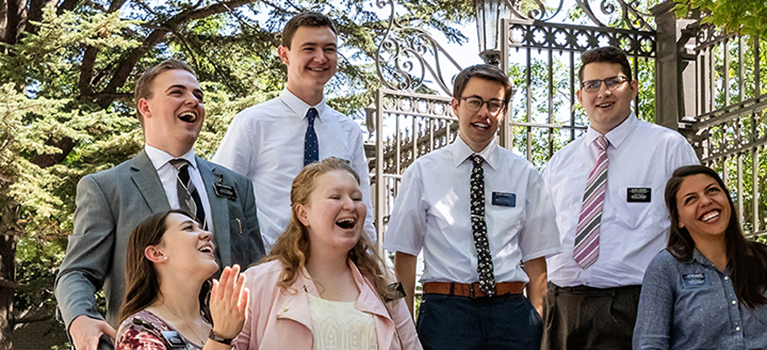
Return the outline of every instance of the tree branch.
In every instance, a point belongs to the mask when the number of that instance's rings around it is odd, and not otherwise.
[[[108,94],[116,92],[118,88],[123,86],[138,61],[156,45],[167,40],[167,35],[180,25],[191,21],[227,11],[231,11],[234,8],[251,3],[258,0],[229,0],[200,8],[183,11],[168,20],[158,29],[149,34],[142,44],[128,53],[125,57],[119,64],[112,78],[103,92]],[[96,103],[102,108],[107,108],[115,99],[107,97],[105,98],[99,98]]]
[[[48,314],[29,315],[18,318],[14,317],[12,321],[12,325],[31,323],[40,322],[49,320],[53,318],[53,314],[49,312]]]

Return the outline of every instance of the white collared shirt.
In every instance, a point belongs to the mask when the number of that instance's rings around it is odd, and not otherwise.
[[[668,230],[670,224],[664,198],[665,185],[675,169],[684,165],[699,164],[699,160],[690,144],[678,133],[664,127],[638,120],[633,112],[625,121],[605,135],[609,142],[607,150],[608,160],[607,186],[601,220],[599,258],[592,266],[584,270],[573,259],[574,240],[584,192],[589,175],[596,162],[598,151],[593,142],[600,134],[589,126],[585,135],[575,140],[556,153],[548,163],[543,176],[546,187],[553,201],[564,252],[547,260],[548,279],[560,287],[583,285],[599,288],[608,288],[629,285],[640,285],[646,268],[652,258],[667,245]],[[629,202],[629,194],[649,190],[649,202]]]
[[[310,106],[285,89],[279,97],[241,111],[234,118],[212,161],[246,177],[253,182],[260,228],[267,254],[278,237],[283,233],[291,217],[290,196],[292,181],[303,167],[304,155],[304,138],[308,124],[306,117],[307,111],[313,107],[317,109],[318,115],[314,122],[314,128],[318,138],[319,160],[333,156],[350,161],[350,165],[360,176],[360,187],[367,210],[364,229],[375,243],[375,229],[372,224],[373,216],[369,172],[363,146],[363,136],[359,125],[326,105],[324,99],[317,106]]]
[[[177,187],[177,178],[178,170],[168,162],[176,158],[164,151],[147,144],[145,147],[145,151],[157,172],[163,186],[169,204],[172,209],[180,209]],[[189,170],[190,178],[195,187],[198,190],[205,214],[207,230],[213,233],[213,222],[211,216],[211,212],[210,205],[205,186],[203,182],[197,166],[194,149],[190,149],[188,152],[179,158],[189,161]]]
[[[423,248],[425,268],[421,282],[439,281],[469,283],[478,282],[476,253],[470,220],[470,178],[473,165],[467,158],[474,153],[459,136],[454,143],[418,159],[405,170],[384,240],[384,247],[389,251],[406,253],[416,256]],[[526,261],[555,254],[561,250],[551,202],[543,187],[541,175],[530,163],[498,145],[494,139],[480,154],[485,160],[483,167],[485,182],[485,217],[496,282],[528,281],[528,277],[519,265],[520,261]],[[493,195],[507,196],[516,195],[515,206],[493,205]]]

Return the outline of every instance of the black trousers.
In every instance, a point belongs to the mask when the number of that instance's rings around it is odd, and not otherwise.
[[[420,342],[425,350],[480,350],[491,349],[514,350],[539,350],[542,328],[541,317],[526,298],[520,294],[511,294],[473,299],[469,297],[427,294],[422,301],[416,326]]]
[[[546,350],[573,349],[603,349],[610,350],[631,349],[633,331],[637,315],[637,310],[641,289],[640,285],[602,289],[583,286],[569,287],[559,287],[549,282],[547,297],[544,304],[544,331],[541,349]]]

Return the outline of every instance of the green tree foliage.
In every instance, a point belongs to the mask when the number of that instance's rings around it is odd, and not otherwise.
[[[373,64],[377,46],[388,25],[388,12],[378,9],[379,1],[276,0],[171,1],[115,0],[0,0],[0,207],[0,350],[12,348],[11,331],[13,326],[52,318],[55,306],[52,294],[53,279],[64,254],[67,234],[71,233],[77,182],[87,174],[107,169],[128,159],[143,147],[143,137],[135,116],[132,95],[135,79],[147,68],[171,57],[187,61],[196,69],[206,96],[206,123],[195,147],[197,153],[210,160],[236,112],[276,96],[286,85],[286,71],[276,54],[280,31],[288,19],[301,11],[314,10],[329,14],[336,21],[341,44],[338,73],[327,86],[328,104],[355,118],[363,116],[361,109],[371,103],[374,91],[380,86]],[[460,0],[428,1],[410,2],[396,11],[402,23],[416,21],[428,29],[438,31],[454,43],[467,41],[454,24],[470,17],[471,7]]]
[[[729,32],[735,32],[746,35],[751,35],[765,39],[767,39],[767,7],[763,0],[674,0],[677,4],[675,10],[678,18],[686,17],[691,10],[698,10],[702,11],[707,15],[702,18],[703,23],[710,23],[722,28]]]

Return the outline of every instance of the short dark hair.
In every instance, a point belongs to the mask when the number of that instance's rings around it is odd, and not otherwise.
[[[507,76],[502,72],[500,68],[494,65],[486,64],[479,64],[463,69],[456,77],[454,81],[453,98],[460,100],[465,89],[469,81],[473,78],[478,78],[489,81],[500,83],[504,88],[504,101],[506,105],[508,105],[512,92],[512,86]]]
[[[189,72],[196,78],[197,78],[195,71],[185,62],[173,59],[169,59],[157,65],[146,70],[136,82],[135,86],[134,99],[136,106],[138,106],[139,100],[144,98],[148,99],[152,97],[152,88],[155,78],[166,71],[175,70],[183,70]],[[144,123],[143,116],[139,111],[137,117],[143,129]]]
[[[282,35],[282,46],[283,46],[289,49],[291,48],[292,39],[296,31],[302,26],[315,27],[329,27],[334,34],[338,34],[333,21],[327,16],[319,12],[307,11],[299,14],[290,19],[284,27]]]
[[[579,77],[579,82],[583,83],[583,71],[585,66],[590,63],[599,63],[604,62],[609,63],[613,63],[621,65],[622,72],[626,75],[628,81],[632,81],[631,67],[625,52],[615,47],[609,46],[605,47],[602,47],[583,52],[581,56],[581,66],[578,73]]]

